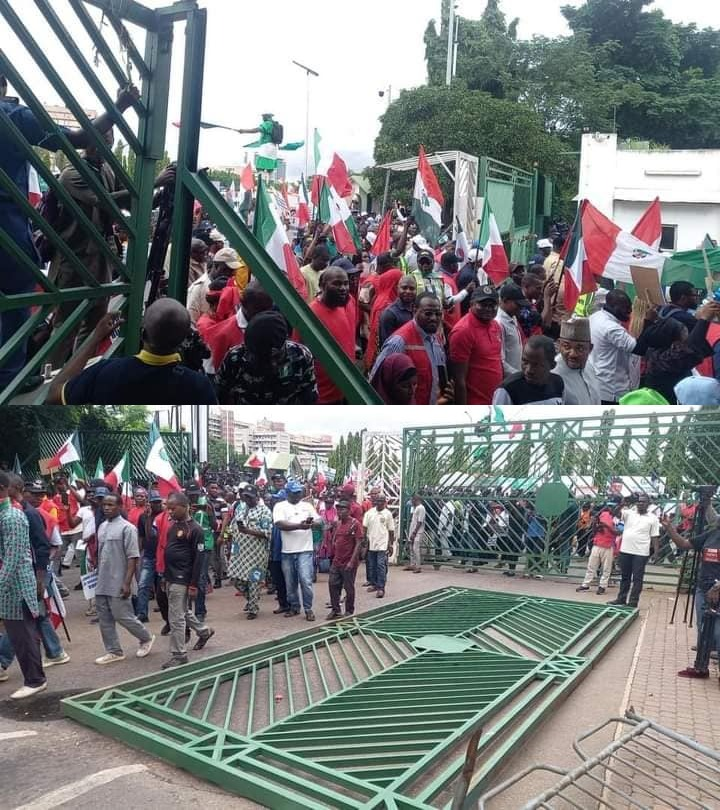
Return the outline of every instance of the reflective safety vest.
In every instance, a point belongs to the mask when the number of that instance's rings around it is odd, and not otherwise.
[[[421,405],[435,404],[431,402],[433,370],[431,362],[423,342],[423,337],[413,319],[396,331],[393,336],[402,338],[405,344],[404,352],[413,362],[418,372],[416,396],[416,404]]]

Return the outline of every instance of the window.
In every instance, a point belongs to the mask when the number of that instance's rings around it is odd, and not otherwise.
[[[662,236],[660,246],[660,250],[669,251],[675,251],[677,243],[677,233],[678,225],[662,225]]]

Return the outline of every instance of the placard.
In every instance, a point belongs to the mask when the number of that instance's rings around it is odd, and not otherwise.
[[[660,276],[657,270],[653,268],[633,266],[630,269],[634,286],[637,294],[637,298],[656,306],[662,306],[666,304],[665,298],[660,281]]]
[[[81,576],[81,582],[85,599],[88,600],[94,599],[98,576],[97,571],[94,571]]]

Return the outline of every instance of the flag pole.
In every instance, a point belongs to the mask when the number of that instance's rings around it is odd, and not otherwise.
[[[703,243],[702,251],[706,274],[706,284],[708,295],[711,299],[713,296],[713,291],[714,283],[710,264],[706,246]]]

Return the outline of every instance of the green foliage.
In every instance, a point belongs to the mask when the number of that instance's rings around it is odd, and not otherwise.
[[[527,423],[522,438],[514,446],[508,456],[507,462],[504,471],[504,475],[511,478],[525,478],[529,477],[533,450],[533,442],[531,434],[531,426]]]
[[[381,129],[375,144],[375,161],[380,164],[406,158],[417,153],[421,144],[427,152],[458,150],[477,156],[487,155],[528,170],[537,164],[541,172],[553,174],[562,166],[563,143],[544,132],[541,119],[527,106],[496,98],[485,92],[469,90],[458,81],[451,88],[430,86],[403,91],[383,116]],[[408,172],[392,175],[390,198],[410,202],[415,176]],[[386,172],[372,169],[369,173],[374,196],[382,197]],[[444,172],[438,172],[446,198],[451,197],[449,182]]]
[[[471,90],[484,90],[495,97],[525,104],[538,113],[546,131],[566,138],[576,146],[584,129],[611,131],[614,123],[621,137],[655,141],[676,148],[716,148],[720,143],[720,108],[716,102],[720,89],[720,31],[672,22],[659,10],[648,10],[653,0],[588,0],[578,7],[566,6],[562,10],[572,31],[568,37],[536,37],[530,41],[517,41],[515,23],[508,26],[499,1],[491,0],[479,21],[460,18],[456,80]],[[424,34],[429,84],[438,87],[445,82],[448,0],[443,1],[441,31],[432,20]],[[485,152],[481,153],[504,160],[501,153]]]
[[[649,419],[650,425],[649,436],[643,458],[643,474],[647,476],[658,475],[660,467],[660,455],[662,443],[659,425],[658,415],[652,414]]]
[[[610,475],[614,472],[611,467],[609,458],[610,438],[615,416],[615,410],[608,410],[603,413],[601,421],[598,440],[592,444],[591,458],[591,462],[594,484],[600,492],[604,492],[606,488]]]
[[[346,437],[341,437],[338,443],[328,457],[328,466],[336,470],[335,479],[335,484],[342,484],[343,481],[350,473],[352,463],[359,467],[362,456],[362,434],[358,432],[356,433],[349,433]]]
[[[239,179],[236,173],[228,170],[213,169],[208,172],[208,177],[211,181],[218,182],[225,188],[229,187],[234,180],[237,189],[239,181]]]
[[[613,472],[618,475],[625,475],[629,474],[631,445],[632,441],[632,435],[631,431],[628,427],[624,433],[623,438],[618,447],[612,461],[613,467]]]

